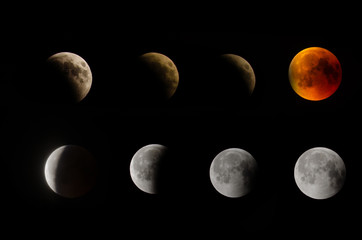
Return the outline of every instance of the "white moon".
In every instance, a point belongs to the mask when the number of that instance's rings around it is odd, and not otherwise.
[[[95,160],[91,154],[85,149],[81,147],[72,145],[68,145],[60,147],[51,153],[46,162],[44,172],[46,181],[52,190],[59,195],[69,198],[77,198],[87,193],[94,185],[96,176],[96,165]]]
[[[294,175],[296,183],[300,190],[306,195],[314,199],[326,199],[331,197],[338,193],[342,188],[345,182],[346,170],[343,160],[337,153],[327,148],[322,148],[320,147],[311,149],[302,154],[295,165]]]
[[[211,165],[210,170],[210,178],[213,185],[216,190],[221,194],[227,197],[234,198],[238,198],[247,195],[252,189],[254,182],[257,169],[257,163],[251,154],[244,150],[235,148],[231,148],[221,152],[214,159]]]
[[[138,150],[133,157],[131,161],[130,167],[130,171],[131,177],[135,185],[141,190],[147,193],[152,194],[157,194],[159,190],[159,175],[160,165],[167,152],[167,147],[160,145],[156,144],[152,144],[144,147]]]
[[[47,80],[49,81],[53,81],[53,88],[65,88],[63,94],[70,98],[69,101],[73,101],[78,102],[84,99],[90,91],[92,83],[92,73],[90,68],[86,61],[83,58],[76,54],[68,52],[62,52],[55,54],[48,58],[47,62],[52,70],[53,70],[52,75],[57,77]],[[57,83],[54,79],[60,78],[61,78]]]

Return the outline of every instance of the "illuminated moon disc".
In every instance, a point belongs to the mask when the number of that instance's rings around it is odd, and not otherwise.
[[[331,197],[338,193],[342,188],[345,182],[346,170],[343,160],[337,153],[327,148],[316,148],[310,149],[301,155],[295,166],[294,175],[296,183],[300,190],[306,195],[314,199],[326,199]]]
[[[221,194],[227,197],[232,198],[238,198],[247,195],[252,189],[254,185],[257,169],[257,163],[251,154],[244,150],[236,148],[232,148],[223,151],[216,156],[213,161],[210,168],[210,179],[212,184],[217,191]]]
[[[311,47],[303,50],[296,55],[292,61],[289,68],[289,80],[293,89],[298,95],[307,100],[316,101],[324,100],[334,94],[340,86],[342,78],[342,71],[340,63],[335,55],[326,49],[318,47]]]
[[[134,183],[138,188],[144,192],[151,194],[156,194],[160,192],[160,179],[162,164],[166,156],[168,148],[165,146],[157,144],[151,144],[141,148],[136,152],[131,161],[130,167],[130,171],[131,177]]]

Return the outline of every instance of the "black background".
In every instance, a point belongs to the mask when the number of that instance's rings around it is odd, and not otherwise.
[[[258,233],[282,233],[290,231],[322,231],[327,228],[334,231],[353,233],[358,231],[361,213],[360,198],[360,161],[361,81],[361,51],[359,34],[345,34],[339,37],[335,34],[273,34],[249,32],[113,32],[106,29],[94,31],[90,34],[66,29],[59,31],[19,32],[8,34],[2,45],[0,99],[2,111],[1,124],[1,174],[2,204],[7,226],[34,226],[34,231],[41,226],[57,226],[86,233],[116,234],[125,233],[155,236],[167,235],[167,230],[188,236],[192,233],[240,234],[244,231]],[[93,84],[90,93],[81,103],[73,105],[51,104],[33,99],[27,87],[42,74],[41,66],[48,57],[60,51],[72,52],[82,56],[88,63],[93,73]],[[43,172],[46,159],[55,148],[67,144],[77,144],[85,147],[96,156],[99,166],[98,183],[89,194],[78,199],[65,199],[52,192],[46,184]],[[343,73],[342,83],[337,92],[328,99],[318,102],[307,101],[295,94],[288,81],[288,68],[291,60],[299,51],[312,46],[324,47],[334,53],[341,62]],[[303,152],[314,147],[327,147],[337,152],[346,164],[347,178],[344,188],[335,197],[322,201],[310,199],[300,192],[294,181],[294,165]],[[134,61],[140,54],[153,51],[165,54],[173,60],[179,70],[180,84],[174,96],[168,102],[155,105],[133,104],[132,93],[125,88],[134,75]],[[260,170],[257,186],[248,196],[238,199],[230,199],[222,196],[214,189],[209,179],[209,168],[214,157],[221,151],[233,147],[241,148],[251,153],[258,162]],[[132,156],[139,148],[152,143],[164,144],[172,150],[173,161],[169,163],[164,193],[157,195],[149,195],[140,191],[131,181],[129,167]],[[244,103],[223,101],[229,93],[219,91],[220,79],[216,79],[212,67],[219,54],[232,53],[244,57],[253,67],[256,77],[256,88],[250,99]]]

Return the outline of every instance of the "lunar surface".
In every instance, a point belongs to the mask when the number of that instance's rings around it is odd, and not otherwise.
[[[159,193],[159,184],[160,170],[162,162],[166,155],[167,151],[167,147],[161,145],[155,144],[151,144],[153,145],[148,145],[138,150],[133,157],[131,161],[130,167],[130,171],[131,177],[135,185],[141,190],[147,193],[151,194],[155,194]]]
[[[153,102],[156,101],[164,101],[172,97],[176,91],[179,83],[179,74],[176,66],[172,60],[166,56],[159,53],[152,52],[141,55],[139,59],[138,72],[137,91],[142,98]]]
[[[343,160],[338,154],[331,150],[326,148],[313,148],[302,154],[296,163],[294,173],[296,183],[300,190],[306,195],[314,199],[326,199],[331,197],[338,193],[342,188],[344,184],[346,175],[346,169]]]
[[[253,92],[256,84],[256,80],[254,71],[251,65],[243,58],[237,55],[231,54],[223,54],[221,57],[222,64],[223,69],[222,70],[223,80],[230,82],[232,86],[238,88],[234,90],[239,91],[239,94],[246,96],[250,96]]]
[[[91,88],[92,82],[92,74],[90,68],[85,60],[81,57],[73,53],[67,52],[63,52],[53,55],[48,58],[46,66],[46,79],[44,79],[44,90],[49,98],[53,101],[60,102],[79,102],[85,98],[89,92]]]
[[[257,169],[257,163],[251,154],[241,149],[234,148],[223,151],[216,156],[213,161],[210,168],[210,177],[212,184],[219,193],[227,197],[234,198],[238,198],[246,195],[252,190],[254,183],[256,175]]]
[[[296,55],[292,61],[289,68],[289,78],[291,86],[296,93],[303,98],[313,101],[319,101],[327,98],[334,94],[340,86],[342,79],[342,71],[340,63],[335,55],[334,55],[329,51],[323,48],[316,47],[312,47],[303,50]]]
[[[46,181],[51,189],[56,193],[67,198],[76,198],[82,196],[92,189],[96,178],[96,162],[92,155],[85,149],[79,146],[67,145],[59,148],[52,152],[46,162],[44,172]]]

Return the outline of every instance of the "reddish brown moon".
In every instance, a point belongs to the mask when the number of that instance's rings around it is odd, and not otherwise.
[[[289,68],[289,81],[294,91],[300,96],[305,99],[313,101],[320,101],[328,98],[336,92],[340,85],[342,80],[342,71],[340,62],[335,55],[326,49],[318,47],[311,47],[303,50],[296,55],[292,61]]]

